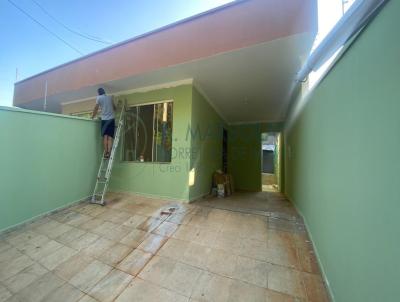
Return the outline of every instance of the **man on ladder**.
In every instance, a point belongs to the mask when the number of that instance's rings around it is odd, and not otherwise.
[[[98,88],[98,95],[96,99],[96,104],[93,111],[92,116],[92,120],[96,115],[100,106],[101,112],[101,135],[103,136],[104,152],[104,157],[109,159],[111,152],[115,129],[115,113],[116,107],[111,96],[106,95],[104,88]]]

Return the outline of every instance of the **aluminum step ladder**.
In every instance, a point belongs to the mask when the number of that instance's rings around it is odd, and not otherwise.
[[[94,189],[92,197],[90,202],[96,204],[105,206],[105,202],[104,198],[107,191],[108,186],[116,153],[120,139],[121,134],[123,130],[124,125],[125,103],[123,101],[121,112],[119,119],[117,128],[111,151],[109,158],[105,158],[105,150],[102,157],[101,162],[97,176],[96,184]]]

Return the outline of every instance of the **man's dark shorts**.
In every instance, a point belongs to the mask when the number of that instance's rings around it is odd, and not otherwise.
[[[106,135],[114,138],[115,126],[115,120],[113,119],[109,120],[102,120],[101,123],[101,135],[104,136]]]

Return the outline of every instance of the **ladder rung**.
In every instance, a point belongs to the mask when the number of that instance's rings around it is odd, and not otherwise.
[[[105,205],[104,198],[106,191],[107,186],[111,174],[113,163],[120,139],[121,134],[124,123],[123,119],[125,110],[125,104],[124,104],[121,111],[121,115],[119,119],[118,126],[115,133],[116,134],[112,148],[110,156],[107,158],[104,157],[105,153],[103,153],[100,168],[99,166],[99,171],[97,175],[97,179],[96,184],[94,190],[103,189],[101,192],[94,192],[92,196],[92,202],[98,204]],[[100,197],[101,199],[99,200],[95,197]],[[101,183],[102,186],[98,187]]]

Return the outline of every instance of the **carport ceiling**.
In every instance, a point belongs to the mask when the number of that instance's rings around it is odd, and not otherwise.
[[[135,76],[104,83],[109,93],[117,93],[128,90],[188,79],[193,79],[194,84],[207,99],[219,114],[229,123],[275,122],[284,120],[289,102],[289,91],[294,83],[295,77],[310,49],[313,37],[309,34],[299,34],[213,56]],[[54,107],[66,102],[93,97],[95,96],[97,86],[92,86],[71,92],[50,96],[47,101]],[[40,110],[44,101],[38,100],[25,106],[29,108],[35,107]]]

